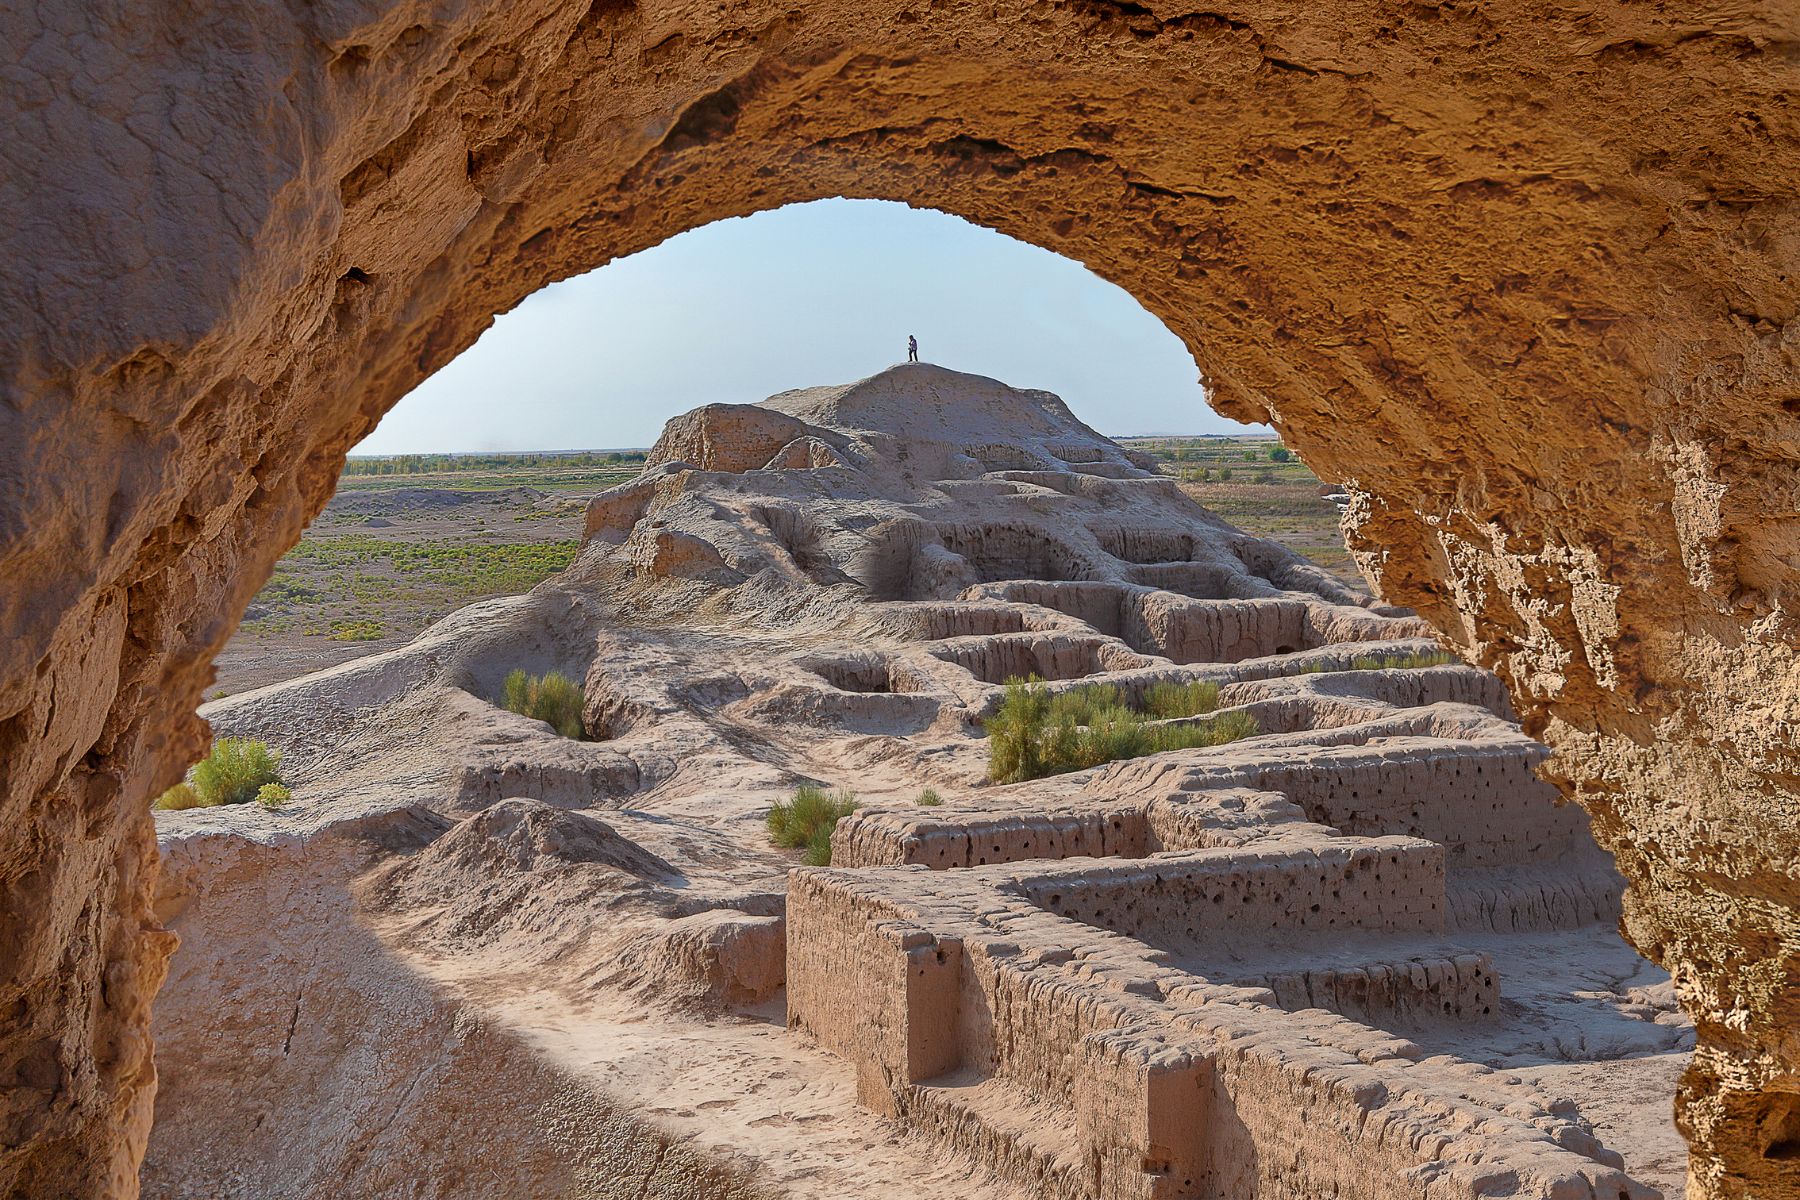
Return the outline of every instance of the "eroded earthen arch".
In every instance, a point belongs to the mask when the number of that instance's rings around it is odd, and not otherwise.
[[[145,798],[172,781],[204,737],[194,711],[215,650],[381,413],[533,289],[714,219],[834,193],[947,209],[1083,261],[1132,292],[1191,346],[1224,411],[1275,423],[1322,473],[1351,481],[1353,545],[1390,600],[1418,607],[1470,657],[1505,676],[1530,729],[1558,747],[1552,769],[1632,880],[1626,927],[1638,947],[1674,971],[1701,1041],[1680,1102],[1701,1195],[1796,1195],[1796,857],[1793,613],[1800,551],[1791,460],[1800,450],[1794,96],[1800,21],[1786,5],[1658,9],[1632,4],[1244,5],[1204,12],[1097,0],[1032,5],[568,3],[369,4],[120,9],[101,17],[52,5],[7,17],[5,228],[0,638],[0,1192],[130,1193],[154,1092],[147,1013],[170,947],[147,907],[155,856]]]

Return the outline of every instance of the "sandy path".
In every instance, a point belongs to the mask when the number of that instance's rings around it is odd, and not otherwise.
[[[784,1023],[785,1003],[780,997],[755,1013],[705,1023],[626,1007],[616,1000],[580,1001],[551,991],[503,991],[492,982],[504,974],[504,964],[483,961],[429,962],[413,960],[415,968],[444,984],[544,1054],[559,1069],[590,1083],[608,1099],[722,1159],[757,1166],[764,1178],[795,1198],[880,1197],[900,1178],[917,1200],[1028,1200],[1026,1193],[998,1181],[974,1162],[938,1143],[912,1138],[856,1105],[854,1079],[849,1065],[787,1034]]]

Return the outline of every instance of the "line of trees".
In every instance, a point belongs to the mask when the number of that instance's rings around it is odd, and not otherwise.
[[[476,472],[489,473],[512,470],[560,470],[599,469],[642,464],[646,456],[643,451],[615,451],[548,454],[527,453],[511,454],[411,454],[387,456],[355,457],[347,460],[343,473],[348,476],[377,476]]]
[[[1207,441],[1195,440],[1135,443],[1135,447],[1165,462],[1186,463],[1190,462],[1217,463],[1228,458],[1247,463],[1255,463],[1265,460],[1276,463],[1286,463],[1298,460],[1291,450],[1279,444],[1266,447],[1244,447],[1241,443],[1224,438]]]

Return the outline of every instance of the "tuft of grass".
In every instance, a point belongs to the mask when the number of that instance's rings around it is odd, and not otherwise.
[[[1227,713],[1209,720],[1152,725],[1146,714],[1123,703],[1116,688],[1100,685],[1072,689],[1052,695],[1036,678],[1008,680],[1000,708],[985,724],[990,741],[990,778],[998,782],[1011,783],[1095,767],[1107,762],[1173,750],[1221,745],[1259,732],[1253,718],[1242,712]],[[1181,694],[1162,698],[1175,708],[1200,699],[1179,688]]]
[[[184,781],[165,791],[152,805],[154,809],[168,811],[179,811],[206,806],[199,795],[191,785]]]
[[[292,793],[286,786],[278,783],[270,783],[262,786],[258,791],[255,798],[257,803],[267,808],[276,808],[292,800]]]
[[[917,798],[916,803],[921,806],[934,807],[942,804],[942,798],[934,788],[927,787],[923,789]]]
[[[215,742],[208,756],[190,769],[187,781],[200,799],[200,806],[209,806],[250,803],[266,784],[280,784],[279,767],[280,753],[270,749],[266,743],[253,739],[223,738]]]
[[[586,735],[582,714],[585,698],[580,686],[562,674],[553,672],[537,677],[529,676],[523,669],[516,669],[508,674],[504,683],[503,707],[513,712],[547,722],[566,738],[581,739]]]
[[[357,620],[335,620],[330,623],[330,632],[327,636],[327,640],[343,642],[379,640],[385,636],[385,630],[379,621],[367,619]]]
[[[779,847],[805,850],[805,863],[815,866],[829,866],[831,859],[830,838],[838,822],[857,808],[854,793],[844,789],[829,794],[815,785],[802,785],[790,800],[777,802],[766,816],[766,824],[772,840]]]
[[[1187,683],[1161,682],[1150,687],[1144,695],[1142,709],[1150,717],[1164,719],[1187,717],[1213,712],[1218,706],[1220,688],[1216,682],[1192,681]]]
[[[1411,654],[1362,655],[1355,658],[1346,666],[1334,667],[1321,663],[1308,664],[1300,673],[1322,673],[1347,670],[1354,671],[1390,669],[1416,669],[1455,663],[1461,661],[1443,650]]]
[[[830,866],[832,859],[832,849],[831,840],[835,827],[835,821],[828,825],[822,825],[815,829],[806,844],[803,860],[809,866]]]

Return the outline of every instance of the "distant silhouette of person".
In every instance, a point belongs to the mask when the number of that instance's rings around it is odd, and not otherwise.
[[[908,340],[908,362],[915,362],[919,361],[918,354],[918,345],[916,336],[909,335]]]

